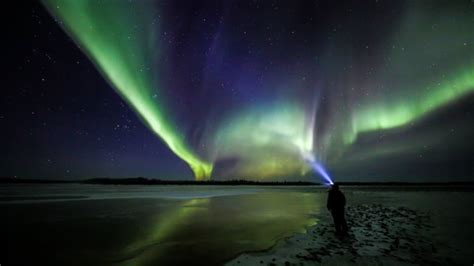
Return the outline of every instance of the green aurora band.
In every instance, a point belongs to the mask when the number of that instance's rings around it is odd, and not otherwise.
[[[474,53],[464,52],[468,44],[472,45],[474,41],[472,12],[462,12],[461,7],[438,6],[434,5],[429,8],[422,2],[415,2],[404,14],[398,28],[392,35],[392,41],[386,45],[385,50],[390,60],[389,66],[380,68],[386,69],[381,76],[382,82],[379,86],[391,86],[392,82],[397,84],[390,87],[390,93],[386,93],[377,99],[357,110],[352,119],[352,127],[345,136],[346,143],[350,143],[356,139],[358,133],[403,126],[412,122],[442,106],[458,99],[474,90]],[[408,91],[408,94],[390,99],[396,91]],[[441,73],[430,68],[434,65],[443,66]],[[396,79],[405,80],[408,82],[400,82]]]
[[[153,96],[158,85],[155,76],[159,73],[156,69],[156,62],[153,61],[159,48],[155,39],[154,34],[159,26],[154,22],[153,14],[152,1],[142,1],[139,5],[135,5],[135,10],[130,12],[129,2],[123,1],[110,1],[106,4],[91,0],[67,1],[46,0],[42,1],[48,9],[58,20],[64,28],[80,46],[106,78],[124,99],[136,112],[148,127],[164,141],[175,154],[189,164],[195,175],[196,179],[201,180],[209,177],[212,170],[212,164],[205,162],[192,153],[179,133],[174,131],[172,123],[168,120],[169,114],[165,113],[163,99],[155,99]],[[139,35],[133,25],[140,25]]]
[[[349,144],[355,140],[358,133],[383,129],[388,129],[405,125],[442,106],[464,96],[470,92],[474,91],[474,67],[458,75],[453,79],[443,83],[438,83],[426,89],[431,92],[417,100],[413,100],[408,104],[398,103],[400,104],[383,105],[373,104],[369,107],[359,110],[352,121],[352,130],[349,130],[350,134],[345,136],[345,141]]]

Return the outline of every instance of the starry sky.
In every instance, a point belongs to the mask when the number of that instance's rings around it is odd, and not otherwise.
[[[308,162],[317,162],[325,166],[336,181],[473,181],[474,129],[474,1],[191,1],[42,0],[11,9],[7,32],[8,47],[5,59],[10,66],[0,101],[1,148],[0,176],[65,179],[142,176],[165,179],[223,180],[241,178],[255,180],[320,180]]]

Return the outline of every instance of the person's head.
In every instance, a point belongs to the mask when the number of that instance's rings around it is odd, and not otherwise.
[[[339,190],[339,184],[337,183],[335,183],[330,187],[334,190]]]

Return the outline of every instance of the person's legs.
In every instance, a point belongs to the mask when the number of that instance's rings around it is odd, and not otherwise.
[[[333,217],[335,229],[337,234],[341,233],[341,225],[340,212],[335,210],[334,209],[331,213]]]
[[[348,232],[348,228],[347,223],[345,217],[345,212],[346,211],[342,210],[340,219],[340,223],[341,229],[344,234],[347,234]]]

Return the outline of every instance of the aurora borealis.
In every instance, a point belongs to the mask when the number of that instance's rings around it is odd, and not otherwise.
[[[88,88],[87,78],[80,84],[87,91],[114,89],[129,108],[172,154],[168,159],[146,155],[150,165],[182,160],[188,165],[197,180],[246,178],[257,180],[294,180],[311,178],[314,174],[306,159],[315,158],[339,179],[351,174],[351,180],[384,178],[393,179],[400,174],[425,179],[422,167],[458,161],[456,173],[461,179],[469,175],[470,167],[458,165],[472,158],[472,142],[468,137],[473,130],[471,109],[467,108],[474,92],[474,4],[470,1],[396,1],[367,1],[363,3],[348,1],[208,1],[195,1],[185,4],[174,1],[58,0],[42,0],[43,5],[50,15],[44,15],[63,30],[64,39],[73,41],[94,65],[93,70],[109,83],[107,88]],[[64,56],[76,46],[63,47]],[[128,140],[131,145],[141,141],[136,137]],[[79,102],[98,101],[81,97]],[[452,115],[454,119],[444,119],[445,113]],[[121,155],[123,161],[130,161],[127,156]],[[123,135],[120,142],[128,142]],[[407,172],[393,172],[405,168]],[[419,165],[415,162],[427,158]]]
[[[155,55],[159,52],[159,45],[153,37],[156,29],[160,26],[154,22],[153,14],[146,14],[151,11],[145,3],[136,6],[136,10],[131,13],[129,3],[112,1],[102,6],[101,2],[87,1],[66,1],[62,2],[46,1],[51,10],[57,10],[64,22],[66,27],[82,46],[104,75],[150,128],[154,132],[164,141],[175,154],[187,162],[193,170],[197,178],[209,176],[212,166],[202,161],[192,154],[185,145],[179,133],[173,130],[163,106],[165,101],[156,95],[159,91],[159,83],[155,82],[159,77]],[[126,16],[127,20],[120,20]]]

